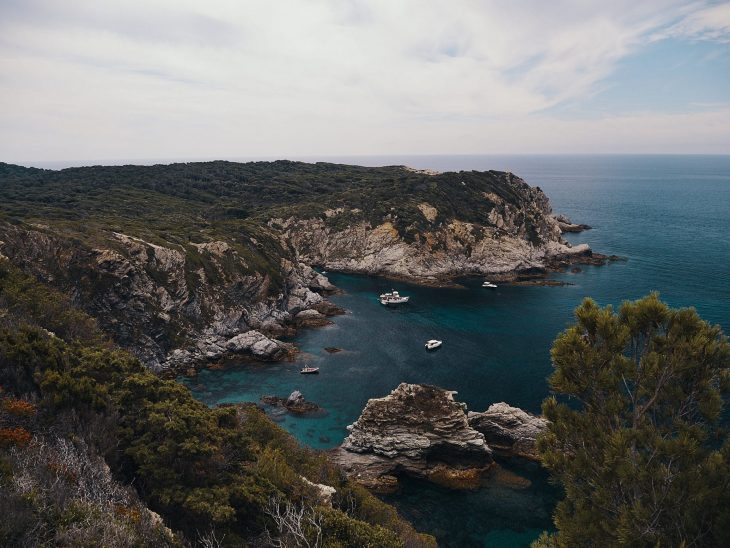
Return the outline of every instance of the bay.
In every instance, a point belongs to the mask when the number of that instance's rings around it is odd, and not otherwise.
[[[551,372],[549,349],[556,335],[570,323],[573,309],[588,295],[602,305],[618,305],[625,299],[635,299],[655,290],[672,306],[695,306],[704,319],[730,329],[730,156],[391,156],[336,158],[326,160],[365,165],[402,165],[439,170],[509,170],[547,192],[555,211],[595,227],[587,232],[565,236],[571,243],[587,242],[595,251],[623,256],[628,260],[601,267],[584,267],[580,273],[560,273],[553,277],[569,284],[561,287],[516,287],[482,288],[480,279],[465,280],[463,289],[427,288],[370,277],[330,273],[330,280],[345,292],[332,300],[349,311],[328,327],[304,331],[294,340],[302,351],[296,364],[244,365],[221,371],[203,370],[196,379],[183,379],[197,397],[209,405],[227,402],[258,401],[262,394],[287,395],[296,388],[328,411],[326,417],[314,419],[287,417],[280,424],[305,444],[326,450],[339,444],[369,398],[383,396],[402,382],[427,383],[458,391],[458,398],[476,411],[500,400],[536,413],[549,390],[545,379]],[[436,534],[443,546],[526,546],[543,530],[551,527],[550,516],[558,495],[539,466],[523,463],[503,463],[507,468],[531,480],[531,487],[518,489],[495,483],[478,492],[455,492],[408,480],[400,494],[388,497],[419,529]],[[392,288],[411,296],[411,302],[401,308],[385,308],[377,302],[377,295]],[[426,354],[422,344],[433,337],[445,341],[441,350]],[[297,370],[305,362],[321,369],[319,376],[301,376]],[[343,352],[328,354],[324,347],[341,347]]]

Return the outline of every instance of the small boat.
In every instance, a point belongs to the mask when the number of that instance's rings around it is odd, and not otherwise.
[[[300,370],[301,375],[302,374],[318,374],[319,372],[319,368],[317,367],[305,367]]]
[[[379,299],[382,305],[390,305],[401,304],[405,303],[409,301],[409,296],[401,296],[398,291],[393,290],[393,291],[379,295]]]
[[[482,285],[482,287],[489,288],[496,288],[499,287],[495,284],[489,281],[484,281]]]
[[[434,350],[442,346],[443,342],[444,341],[438,340],[430,340],[425,343],[425,348],[428,350]]]

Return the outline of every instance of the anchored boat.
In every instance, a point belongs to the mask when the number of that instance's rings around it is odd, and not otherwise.
[[[442,346],[443,341],[439,340],[430,340],[425,343],[425,348],[428,350],[434,350]]]
[[[489,281],[484,281],[482,285],[482,287],[489,288],[496,288],[499,287],[495,284]]]
[[[398,291],[393,290],[393,291],[386,293],[380,295],[379,299],[382,305],[392,305],[401,304],[405,303],[409,301],[409,296],[401,296]]]
[[[313,367],[305,367],[300,370],[301,375],[302,374],[318,374],[319,372],[319,368]]]

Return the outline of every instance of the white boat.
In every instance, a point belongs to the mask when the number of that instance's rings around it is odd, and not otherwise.
[[[398,291],[393,290],[393,291],[379,295],[379,299],[382,305],[390,305],[401,304],[405,303],[409,301],[409,296],[401,296]]]
[[[442,346],[443,342],[444,341],[438,340],[430,340],[425,343],[425,348],[428,350],[434,350]]]
[[[318,374],[319,372],[319,368],[311,367],[308,366],[303,368],[300,371],[301,374]]]
[[[484,281],[482,285],[482,287],[489,288],[496,288],[499,287],[495,284],[489,281]]]

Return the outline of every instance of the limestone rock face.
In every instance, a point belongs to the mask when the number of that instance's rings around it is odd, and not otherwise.
[[[231,338],[225,344],[225,348],[230,352],[238,354],[243,353],[247,353],[254,357],[263,361],[274,361],[283,358],[288,351],[288,345],[277,340],[269,338],[257,331],[251,330]]]
[[[495,279],[508,280],[526,272],[544,272],[574,262],[581,262],[594,256],[587,245],[572,246],[560,237],[567,226],[562,217],[553,216],[549,201],[541,189],[530,186],[518,177],[507,174],[503,183],[511,202],[491,193],[485,193],[481,198],[490,212],[478,221],[468,222],[455,218],[442,218],[437,205],[423,202],[415,207],[426,226],[399,227],[399,214],[397,210],[376,222],[364,219],[357,211],[340,208],[331,211],[329,216],[310,218],[271,219],[271,224],[279,227],[284,242],[293,247],[302,262],[340,271],[397,277],[423,283],[435,283],[465,275],[488,275]],[[339,218],[348,220],[333,224],[332,220]]]
[[[468,424],[465,404],[455,401],[454,392],[431,386],[402,383],[386,397],[369,400],[359,419],[347,429],[351,432],[334,455],[334,460],[343,466],[350,476],[371,488],[387,490],[397,484],[397,475],[406,474],[457,487],[471,487],[478,483],[480,474],[488,469],[493,462],[492,453],[483,436]]]
[[[468,412],[468,422],[471,427],[483,434],[490,447],[508,454],[537,460],[536,437],[547,429],[548,423],[547,419],[530,414],[519,408],[510,406],[503,402],[492,404],[484,413],[474,412]]]

